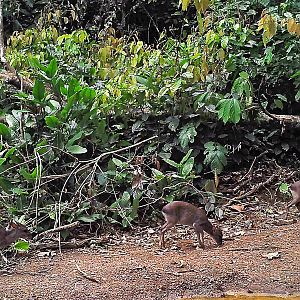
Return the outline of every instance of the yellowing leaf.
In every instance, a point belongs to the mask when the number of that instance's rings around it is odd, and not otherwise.
[[[201,78],[201,71],[199,67],[197,66],[195,66],[193,72],[193,74],[195,82],[198,82]]]
[[[197,17],[199,32],[201,35],[203,32],[203,25],[204,27],[203,19],[201,13],[197,13]]]
[[[268,32],[270,40],[276,33],[277,29],[277,24],[276,19],[271,16],[269,16],[268,25]]]
[[[266,15],[264,16],[259,20],[258,25],[258,31],[262,30],[264,27],[264,25],[266,21]]]
[[[208,70],[208,65],[205,58],[204,58],[201,65],[201,77],[202,81],[205,81],[206,79],[206,77],[208,73],[209,69]]]
[[[56,41],[58,37],[58,32],[56,28],[54,27],[52,27],[52,37],[54,42],[56,42]]]
[[[207,16],[204,21],[204,29],[205,31],[208,27],[210,23],[210,21],[211,21],[209,16]]]
[[[300,36],[300,23],[297,23],[297,25],[296,32],[295,32],[297,36]]]
[[[196,8],[198,12],[200,12],[204,13],[207,9],[210,3],[210,1],[208,0],[194,0],[194,3]]]
[[[290,34],[292,34],[296,33],[297,28],[297,24],[295,20],[296,19],[289,19],[287,25],[287,29]]]
[[[225,53],[224,49],[221,48],[218,53],[218,55],[219,59],[223,61],[225,58]]]
[[[276,33],[277,29],[277,22],[275,18],[268,14],[266,14],[259,20],[258,25],[258,31],[262,30],[262,29],[264,30],[263,35],[263,42],[265,46]]]
[[[190,0],[181,0],[182,4],[182,10],[185,11],[186,11],[188,6],[190,2]]]

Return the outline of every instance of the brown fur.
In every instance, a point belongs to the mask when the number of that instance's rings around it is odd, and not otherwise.
[[[208,219],[206,214],[204,210],[197,207],[189,203],[181,201],[175,201],[170,203],[163,207],[162,212],[165,218],[166,222],[161,228],[160,239],[160,245],[163,249],[165,246],[164,236],[165,232],[177,224],[188,225],[194,228],[197,235],[198,241],[200,247],[204,248],[204,231],[211,235],[218,245],[222,245],[222,233],[221,229],[212,225]]]
[[[31,234],[28,230],[27,227],[21,224],[12,222],[6,227],[8,228],[0,228],[0,249],[4,248],[8,246],[20,238],[29,239],[31,238]]]
[[[296,181],[298,182],[293,183],[290,187],[293,196],[293,200],[288,203],[287,205],[287,209],[293,205],[295,205],[300,212],[300,181]]]

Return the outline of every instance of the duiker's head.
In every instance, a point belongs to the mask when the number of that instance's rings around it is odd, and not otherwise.
[[[214,239],[217,243],[218,245],[222,245],[223,243],[223,235],[222,230],[218,227],[214,227],[213,231],[213,235]]]

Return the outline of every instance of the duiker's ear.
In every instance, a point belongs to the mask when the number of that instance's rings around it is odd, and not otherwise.
[[[8,226],[9,226],[10,229],[13,230],[11,229],[16,229],[18,226],[18,224],[13,221],[11,221]]]

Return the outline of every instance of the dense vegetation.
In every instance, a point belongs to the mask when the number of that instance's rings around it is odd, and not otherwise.
[[[181,9],[176,8],[177,2],[140,1],[135,7],[130,1],[123,1],[124,8],[114,5],[103,7],[111,18],[97,18],[90,9],[91,5],[100,5],[98,1],[81,1],[83,6],[56,1],[47,7],[43,1],[15,1],[4,1],[7,41],[6,58],[13,70],[4,74],[0,89],[0,202],[6,215],[33,220],[38,231],[74,221],[118,223],[125,227],[146,216],[154,217],[163,200],[170,201],[184,197],[194,198],[218,217],[222,218],[222,211],[217,203],[222,203],[222,195],[218,193],[219,177],[222,172],[244,166],[263,151],[287,165],[291,157],[298,154],[299,130],[288,114],[299,115],[300,85],[300,30],[299,1],[288,0],[282,3],[275,1],[215,1],[211,4],[208,0],[181,1]],[[146,31],[148,24],[140,23],[135,19],[121,18],[129,10],[131,16],[144,7],[148,17],[151,11],[151,31]],[[287,134],[282,136],[279,114],[284,114],[287,121]],[[160,6],[169,7],[168,14],[159,14]],[[168,20],[164,31],[162,19]]]

